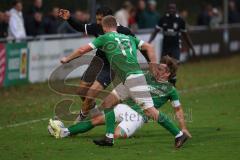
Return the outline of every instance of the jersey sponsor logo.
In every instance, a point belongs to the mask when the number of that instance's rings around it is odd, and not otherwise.
[[[161,85],[153,86],[154,85],[150,86],[149,87],[150,91],[152,94],[156,94],[158,96],[163,97],[161,96],[166,96],[167,93],[168,95],[169,91],[171,91],[172,88],[171,85],[167,84],[169,83],[163,84],[158,83]]]
[[[115,50],[118,46],[114,41],[110,41],[103,46],[103,51],[108,52],[114,52]]]

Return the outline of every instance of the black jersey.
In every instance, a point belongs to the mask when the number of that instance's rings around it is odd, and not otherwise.
[[[181,48],[181,34],[182,32],[186,32],[186,28],[185,21],[177,14],[173,16],[169,15],[171,14],[166,13],[163,17],[161,17],[157,26],[155,27],[158,29],[162,30],[163,36],[163,47],[164,49],[171,48]]]
[[[68,21],[69,24],[76,30],[80,32],[82,32],[86,34],[87,35],[91,35],[97,37],[104,34],[104,32],[101,25],[94,23],[87,24],[83,24],[78,21],[72,17],[70,17]],[[135,36],[128,28],[120,25],[118,25],[117,30],[117,32],[123,34],[128,35]],[[102,51],[98,49],[96,53],[96,55],[103,59],[105,63],[109,63],[108,62],[105,55]]]

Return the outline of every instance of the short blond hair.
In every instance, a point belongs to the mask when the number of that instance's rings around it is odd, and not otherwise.
[[[105,17],[104,17],[102,21],[102,25],[103,27],[112,28],[117,28],[117,22],[115,17],[110,15],[109,15]]]

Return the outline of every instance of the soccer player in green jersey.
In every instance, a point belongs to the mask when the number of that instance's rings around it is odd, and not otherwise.
[[[145,75],[147,82],[150,86],[150,92],[153,98],[154,106],[158,109],[162,107],[166,103],[170,100],[174,110],[181,129],[183,131],[181,132],[164,113],[160,113],[163,119],[158,123],[170,132],[175,138],[175,147],[179,148],[183,145],[182,136],[184,131],[190,138],[192,136],[187,129],[184,118],[184,113],[180,102],[178,93],[175,87],[167,81],[176,73],[177,66],[176,62],[171,57],[166,56],[162,58],[162,61],[159,65],[161,75],[155,78],[149,72]],[[126,104],[119,104],[114,108],[113,113],[115,116],[116,122],[119,123],[115,130],[114,138],[125,137],[123,138],[129,137],[135,133],[135,131],[142,127],[144,123],[144,115],[140,107],[131,100],[130,99],[122,102]],[[92,129],[96,126],[101,125],[105,123],[105,117],[103,113],[100,113],[94,109],[94,115],[92,119],[87,121],[83,121],[71,126],[67,128],[62,128],[53,123],[49,130],[50,133],[57,138],[62,138],[81,133],[84,133]],[[51,128],[56,128],[54,130]],[[129,107],[132,106],[132,108]]]
[[[93,42],[78,49],[68,56],[61,59],[61,63],[67,63],[73,59],[77,58],[90,51],[94,49],[99,48],[103,50],[112,68],[116,73],[119,78],[121,79],[122,83],[117,86],[105,99],[99,108],[104,109],[105,114],[106,128],[106,134],[104,138],[99,140],[94,140],[95,144],[103,146],[111,146],[114,144],[114,140],[115,118],[112,114],[112,108],[122,100],[129,98],[133,99],[135,103],[139,104],[146,115],[151,118],[158,122],[162,120],[162,117],[158,110],[154,106],[154,104],[144,75],[138,63],[137,58],[137,49],[142,49],[147,51],[147,54],[150,60],[150,69],[154,75],[158,75],[159,70],[156,69],[156,56],[153,49],[151,45],[131,36],[127,36],[116,32],[117,24],[116,19],[112,16],[107,16],[102,20],[102,25],[103,29],[106,34],[97,38]]]

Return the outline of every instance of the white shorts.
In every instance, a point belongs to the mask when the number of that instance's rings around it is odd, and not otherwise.
[[[137,130],[143,126],[144,122],[144,120],[142,116],[127,105],[125,104],[118,104],[114,109],[115,116],[116,122],[120,123],[119,124],[118,126],[122,129],[123,129],[127,136],[128,137],[132,136],[136,131]]]
[[[117,87],[116,86],[112,92],[112,94],[116,95],[120,100],[125,100],[131,97],[143,110],[153,107],[154,107],[154,105],[150,92],[150,88],[146,81],[144,74],[132,74],[128,76],[124,84],[122,83],[120,83]]]

